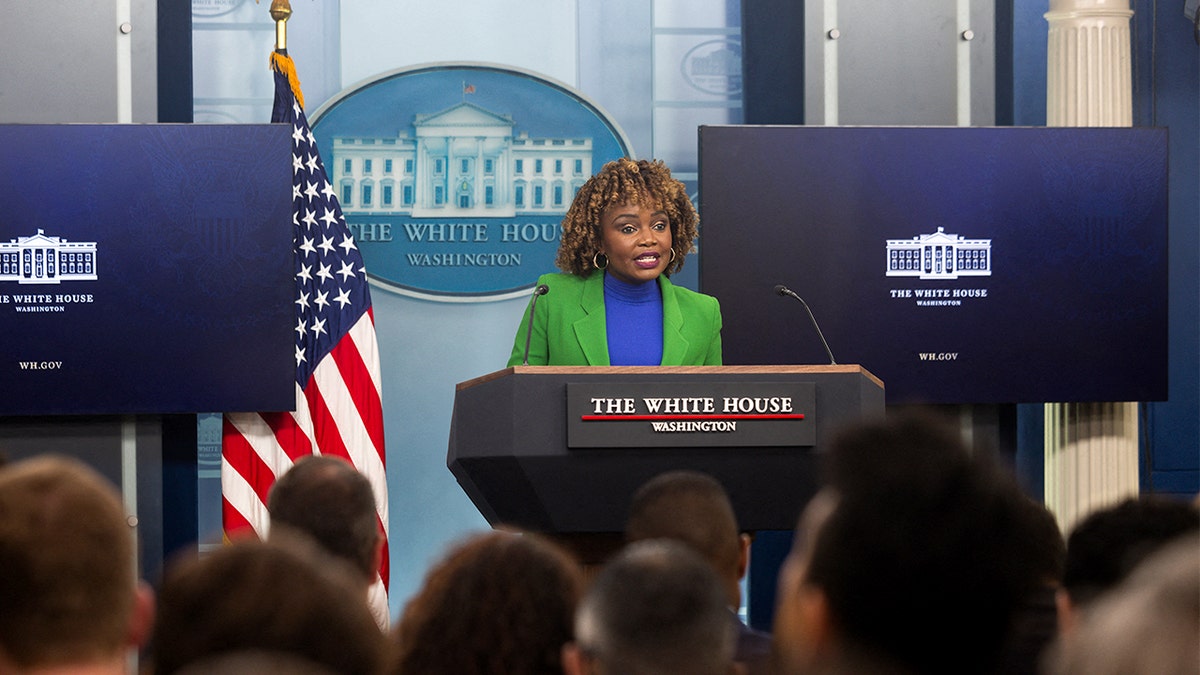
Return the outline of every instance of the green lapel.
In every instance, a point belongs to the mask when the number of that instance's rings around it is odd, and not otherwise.
[[[659,276],[659,283],[662,296],[663,310],[663,364],[679,364],[683,363],[689,347],[689,343],[682,333],[683,317],[672,283],[664,276]]]
[[[588,365],[611,365],[607,347],[606,316],[604,304],[603,273],[592,273],[584,282],[579,303],[587,315],[572,323],[579,344],[585,356]]]

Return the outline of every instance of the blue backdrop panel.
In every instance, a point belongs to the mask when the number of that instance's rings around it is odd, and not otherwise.
[[[138,413],[293,409],[295,389],[290,129],[285,125],[0,125],[0,179],[5,205],[0,211],[0,414]]]
[[[1161,128],[701,127],[702,289],[720,298],[724,317],[724,361],[729,364],[823,363],[828,360],[801,305],[773,294],[774,285],[785,284],[808,301],[838,362],[861,364],[886,382],[888,403],[976,403],[1165,399],[1167,390],[1167,134]]]

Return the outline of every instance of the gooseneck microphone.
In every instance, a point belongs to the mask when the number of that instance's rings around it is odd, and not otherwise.
[[[537,301],[539,297],[548,293],[550,289],[547,284],[539,284],[534,289],[530,303],[526,338],[522,365],[529,365],[528,361],[531,343],[531,339]]]
[[[786,286],[782,284],[778,284],[774,288],[775,293],[781,296],[791,297],[798,301],[804,308],[817,334],[820,338],[829,359],[830,365],[837,365],[832,353],[819,326],[808,305],[801,297]]]

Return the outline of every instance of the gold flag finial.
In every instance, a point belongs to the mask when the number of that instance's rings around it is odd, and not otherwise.
[[[290,18],[292,11],[289,0],[272,0],[269,12],[275,22],[276,28],[276,45],[275,47],[277,51],[285,51],[287,47],[286,42],[286,22]]]
[[[292,58],[286,54],[286,22],[290,18],[292,11],[289,0],[272,0],[269,12],[276,23],[276,44],[274,52],[270,56],[270,64],[272,69],[286,77],[296,102],[303,108],[304,101]]]

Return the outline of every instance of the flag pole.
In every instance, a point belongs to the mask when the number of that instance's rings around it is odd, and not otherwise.
[[[289,0],[272,0],[269,11],[270,15],[275,22],[276,32],[276,42],[275,49],[279,52],[286,52],[287,47],[286,30],[286,22],[290,18],[292,11]]]
[[[292,14],[292,11],[289,0],[272,0],[269,12],[276,24],[276,41],[275,48],[270,58],[271,67],[286,76],[293,94],[300,107],[304,108],[304,99],[292,59],[287,54],[286,23]]]

